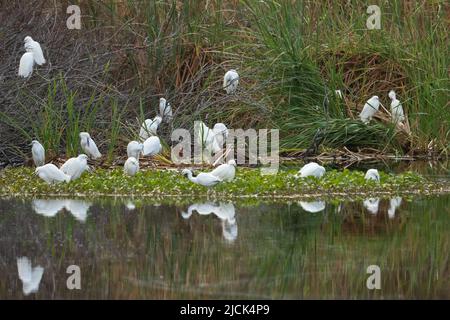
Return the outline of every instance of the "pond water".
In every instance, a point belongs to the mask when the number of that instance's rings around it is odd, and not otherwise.
[[[450,195],[430,197],[370,199],[358,201],[318,201],[282,203],[249,203],[191,202],[187,199],[158,204],[149,199],[104,198],[95,200],[77,199],[0,199],[0,299],[234,299],[373,298],[377,299],[404,298],[450,298],[449,234]],[[367,289],[367,279],[378,274],[367,273],[367,268],[374,265],[379,267],[380,289]],[[76,284],[74,276],[79,274],[81,289],[68,290],[67,283]]]

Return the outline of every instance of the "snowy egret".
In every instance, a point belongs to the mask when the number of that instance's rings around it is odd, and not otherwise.
[[[96,144],[92,138],[91,138],[89,133],[85,132],[81,132],[79,135],[80,139],[80,143],[82,148],[86,155],[95,160],[96,159],[101,158],[102,154],[99,151]]]
[[[36,168],[35,173],[37,175],[43,180],[50,184],[55,183],[65,182],[69,182],[71,178],[71,177],[65,174],[53,164],[47,164],[43,166],[41,166]]]
[[[183,169],[182,174],[188,178],[191,182],[207,187],[211,187],[216,185],[217,184],[222,181],[221,179],[215,176],[210,173],[200,173],[195,177],[193,177],[192,171],[188,169]]]
[[[207,126],[206,126],[204,122],[200,121],[201,122],[197,122],[197,128],[196,126],[197,134],[198,144],[206,151],[209,153],[214,152],[212,153],[216,153],[218,152],[222,149],[217,140],[215,132]]]
[[[70,176],[72,181],[79,178],[82,174],[82,173],[88,169],[88,163],[87,165],[88,156],[84,154],[80,154],[78,157],[74,157],[69,159],[61,166],[60,170],[65,174],[69,176]]]
[[[74,217],[77,220],[81,222],[85,222],[86,220],[88,211],[92,204],[92,203],[86,201],[80,200],[71,199],[67,199],[66,201],[65,199],[65,206],[66,210],[70,212]]]
[[[239,82],[239,76],[235,69],[231,69],[225,73],[223,83],[223,88],[227,93],[228,94],[235,93],[236,90]]]
[[[133,176],[139,171],[139,162],[136,158],[132,157],[129,157],[126,161],[124,165],[124,173],[128,175]]]
[[[216,123],[212,129],[215,135],[215,138],[219,147],[223,149],[224,143],[228,137],[229,132],[226,126],[222,123]]]
[[[226,163],[227,164],[222,164],[209,173],[217,177],[223,181],[229,182],[233,180],[235,176],[236,164],[235,160],[231,160]]]
[[[143,144],[143,149],[142,154],[145,156],[153,156],[161,152],[162,148],[162,146],[160,140],[157,136],[152,136],[145,140]]]
[[[162,117],[158,115],[152,120],[153,119],[146,119],[142,125],[140,131],[139,136],[142,141],[144,141],[151,136],[156,135],[157,133],[158,126],[160,125],[162,121]]]
[[[164,98],[160,98],[159,105],[159,107],[160,115],[165,122],[169,122],[171,121],[173,117],[172,110],[170,103]]]
[[[363,203],[364,207],[372,214],[376,215],[378,212],[380,199],[378,198],[370,198],[363,201]]]
[[[38,42],[33,40],[30,36],[26,36],[24,40],[24,46],[27,51],[31,51],[33,54],[34,60],[38,65],[42,65],[46,63],[46,61],[44,57],[43,52],[39,43]]]
[[[44,270],[41,266],[37,266],[33,268],[30,261],[27,257],[17,258],[17,265],[19,278],[22,282],[23,288],[23,293],[26,295],[37,292],[39,288],[40,281],[41,281]]]
[[[22,56],[19,63],[19,68],[18,75],[21,77],[27,78],[31,76],[33,71],[34,61],[33,53],[30,51],[26,51]]]
[[[32,156],[36,167],[43,166],[45,163],[45,150],[43,146],[37,140],[33,140],[31,144],[32,146]]]
[[[139,141],[132,141],[128,143],[127,148],[127,156],[129,157],[133,157],[137,159],[139,159],[139,156],[140,154],[143,150],[144,146],[143,144],[138,142]]]
[[[396,97],[396,94],[394,90],[391,90],[388,95],[389,97],[392,101],[390,106],[391,110],[391,112],[392,122],[396,123],[400,123],[406,120],[405,119],[405,118],[402,106],[400,102]]]
[[[379,97],[377,96],[373,96],[366,102],[361,113],[360,114],[360,118],[362,122],[366,124],[370,122],[370,121],[374,115],[378,110],[380,105]]]
[[[380,182],[380,178],[379,173],[377,169],[370,169],[366,172],[365,177],[365,179],[368,180],[373,180],[377,182]]]
[[[48,217],[54,217],[57,213],[63,209],[65,205],[65,201],[64,200],[54,199],[42,200],[44,199],[36,199],[32,201],[32,207],[35,212],[35,213]]]
[[[396,209],[400,207],[402,200],[402,198],[400,197],[395,197],[391,199],[390,200],[390,205],[388,209],[388,217],[391,219],[393,219],[395,216]]]
[[[303,177],[313,176],[317,178],[321,178],[325,173],[325,168],[314,162],[310,162],[302,167],[299,171],[296,177],[305,178]]]
[[[325,208],[325,202],[323,201],[313,201],[309,202],[301,201],[297,203],[302,207],[302,209],[305,211],[312,213],[316,213],[324,210]]]

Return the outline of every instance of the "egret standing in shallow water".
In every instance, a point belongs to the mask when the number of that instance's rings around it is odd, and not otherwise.
[[[86,155],[95,160],[96,159],[100,158],[102,156],[97,147],[97,146],[93,140],[90,136],[90,134],[86,132],[81,132],[79,135],[80,139],[80,143],[82,148]]]
[[[361,113],[360,114],[360,118],[362,122],[366,124],[370,122],[370,121],[374,115],[378,110],[380,105],[379,97],[377,96],[373,96],[366,102]]]
[[[45,150],[43,146],[37,140],[33,140],[31,144],[32,146],[32,155],[34,163],[36,167],[43,166],[45,163]]]
[[[222,164],[216,168],[212,171],[211,170],[211,174],[222,180],[222,181],[229,182],[233,180],[235,176],[236,164],[235,160],[231,160],[226,163],[227,164]]]
[[[366,172],[365,177],[365,179],[368,180],[373,180],[377,182],[380,182],[380,178],[379,173],[377,169],[370,169]]]
[[[296,177],[305,178],[303,177],[313,176],[317,178],[321,178],[325,173],[326,171],[324,167],[319,165],[315,162],[310,162],[301,168]]]
[[[392,122],[396,123],[400,123],[406,120],[405,119],[405,118],[402,106],[400,102],[396,97],[396,94],[394,90],[391,90],[388,95],[389,97],[392,101],[390,106],[391,110],[391,112]]]
[[[160,98],[159,105],[160,116],[161,116],[163,121],[165,122],[169,122],[171,121],[173,117],[172,110],[170,103],[164,98]]]
[[[238,86],[239,80],[239,76],[236,70],[232,69],[228,71],[225,73],[223,83],[223,88],[227,93],[228,94],[235,93],[236,90]]]
[[[64,173],[53,164],[47,164],[43,166],[41,166],[36,168],[35,173],[37,175],[43,180],[50,184],[55,183],[65,182],[69,182],[71,178],[71,177],[67,175]]]
[[[18,75],[21,77],[27,78],[31,76],[33,71],[34,61],[33,53],[30,51],[26,51],[22,56],[20,60],[19,65]]]
[[[210,173],[200,173],[195,177],[193,177],[192,171],[188,169],[184,169],[182,172],[183,175],[188,177],[188,179],[192,182],[206,187],[210,187],[214,186],[223,180],[215,176]]]
[[[61,166],[60,170],[65,174],[71,177],[71,181],[72,181],[79,178],[82,174],[82,173],[88,169],[88,163],[87,165],[88,156],[84,154],[80,154],[78,157],[74,157],[69,159]]]
[[[127,148],[127,156],[129,157],[133,157],[137,159],[139,159],[139,156],[140,154],[143,150],[144,146],[143,144],[138,142],[139,141],[132,141],[128,143]]]
[[[139,136],[142,142],[143,141],[144,141],[151,136],[156,135],[157,133],[158,126],[160,125],[162,121],[162,117],[158,115],[152,120],[153,119],[146,119],[142,125],[140,131]]]
[[[130,176],[134,176],[139,170],[139,162],[136,158],[132,157],[129,157],[125,163],[124,166],[124,173]]]

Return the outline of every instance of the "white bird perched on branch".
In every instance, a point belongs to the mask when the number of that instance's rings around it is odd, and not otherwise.
[[[377,96],[373,96],[366,102],[361,113],[360,114],[360,118],[362,122],[366,124],[370,122],[370,121],[374,115],[378,110],[380,105],[379,97]]]
[[[200,173],[195,177],[193,177],[192,171],[188,169],[183,169],[182,174],[185,176],[192,182],[206,187],[210,187],[214,186],[222,181],[221,179],[215,176],[210,173]]]
[[[21,77],[27,78],[31,76],[33,71],[34,61],[34,57],[32,52],[30,51],[26,51],[22,56],[20,60],[18,74]]]
[[[168,122],[170,122],[171,121],[173,117],[172,110],[170,103],[164,98],[160,98],[159,105],[160,116],[161,116],[163,121]]]
[[[139,156],[140,154],[143,150],[144,146],[143,144],[138,142],[139,141],[132,141],[128,143],[127,148],[127,156],[129,157],[133,157],[137,159],[139,159]]]
[[[50,184],[55,183],[66,182],[70,182],[70,176],[69,176],[64,173],[53,164],[47,164],[43,166],[41,166],[36,168],[35,173],[37,175],[43,180]]]
[[[31,51],[33,54],[34,60],[38,65],[42,65],[46,63],[46,61],[44,57],[43,52],[39,43],[38,42],[33,40],[30,36],[26,36],[24,40],[24,46],[27,51]]]
[[[226,163],[227,164],[222,164],[216,168],[212,171],[210,173],[215,176],[222,180],[222,181],[229,182],[233,180],[235,176],[236,164],[235,160],[231,160]]]
[[[102,155],[99,151],[96,144],[92,138],[91,138],[89,133],[85,132],[81,132],[79,135],[80,139],[80,143],[82,148],[86,155],[93,159],[97,159],[101,157]]]
[[[223,83],[223,88],[227,93],[228,94],[235,93],[236,90],[238,86],[239,80],[239,76],[236,70],[232,69],[225,73]]]
[[[156,135],[157,133],[158,126],[160,125],[162,121],[162,117],[158,115],[152,120],[153,119],[146,119],[142,125],[140,131],[139,136],[142,142],[143,141],[144,141],[151,136]]]
[[[126,161],[124,165],[124,173],[130,176],[134,176],[139,170],[139,162],[136,158],[132,157],[129,157]]]
[[[391,110],[391,112],[392,122],[396,123],[400,123],[406,120],[405,119],[405,118],[402,106],[400,102],[396,97],[396,94],[394,90],[391,90],[388,95],[389,97],[392,101],[390,106]]]
[[[65,174],[71,177],[71,181],[72,181],[79,178],[82,174],[82,173],[88,169],[88,163],[87,165],[88,156],[84,154],[80,154],[78,157],[74,157],[69,159],[61,166],[60,170]]]
[[[26,257],[17,258],[17,265],[19,278],[22,282],[23,286],[23,294],[27,295],[38,291],[40,282],[44,271],[44,269],[39,265],[34,268],[32,268],[30,260]]]
[[[143,156],[153,156],[161,152],[162,148],[162,146],[159,137],[155,136],[152,136],[145,140],[143,144],[143,150],[142,152]]]
[[[366,172],[365,177],[365,179],[368,180],[373,180],[377,182],[380,182],[380,178],[379,173],[377,169],[370,169]]]
[[[225,124],[221,123],[216,123],[212,129],[215,135],[215,138],[219,147],[222,148],[224,147],[224,144],[228,138],[229,132]]]
[[[32,157],[36,167],[43,166],[45,163],[45,150],[43,146],[41,145],[39,141],[35,140],[33,140],[31,144],[32,146]]]
[[[310,162],[301,168],[296,176],[297,179],[299,177],[302,178],[310,176],[313,176],[317,178],[321,178],[325,173],[326,171],[324,167],[314,162]]]

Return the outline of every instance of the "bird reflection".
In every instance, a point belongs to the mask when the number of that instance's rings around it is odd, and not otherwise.
[[[131,211],[134,210],[136,208],[135,204],[130,200],[126,202],[125,205],[125,207],[128,208],[126,209]]]
[[[369,198],[363,201],[363,203],[364,207],[372,214],[376,215],[378,212],[380,199],[378,198]]]
[[[82,200],[67,199],[63,200],[59,199],[57,200],[53,199],[45,200],[40,199],[32,200],[32,207],[34,211],[38,214],[43,215],[47,217],[53,217],[60,211],[65,208],[69,212],[80,222],[85,222],[87,217],[87,213],[92,203]]]
[[[37,266],[34,268],[32,268],[31,263],[27,257],[17,258],[18,275],[23,285],[23,293],[28,296],[30,293],[34,293],[38,291],[40,282],[41,281],[44,270],[41,266]]]
[[[309,202],[301,201],[297,203],[302,207],[302,209],[305,211],[312,213],[316,213],[324,210],[325,208],[325,201],[313,201]]]
[[[222,225],[222,229],[223,237],[228,241],[233,243],[236,239],[238,234],[238,230],[237,223],[235,217],[235,206],[231,203],[221,203],[218,205],[213,204],[215,203],[208,202],[206,203],[197,203],[193,204],[188,208],[187,212],[182,212],[181,214],[184,219],[189,219],[191,216],[193,211],[197,211],[201,215],[208,215],[212,213],[216,215],[221,221]]]
[[[400,197],[395,197],[391,199],[390,200],[390,204],[388,210],[388,216],[391,220],[392,219],[395,217],[396,208],[397,210],[400,206],[402,201],[402,198]]]

